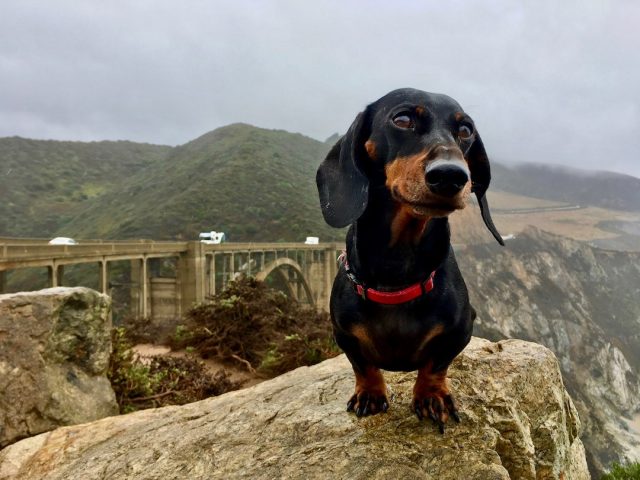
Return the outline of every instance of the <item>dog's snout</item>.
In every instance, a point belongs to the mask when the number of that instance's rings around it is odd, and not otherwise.
[[[425,177],[428,188],[435,194],[447,197],[453,197],[461,191],[469,180],[469,172],[467,168],[458,162],[440,160],[430,163],[427,167],[425,173]]]
[[[451,145],[444,144],[434,147],[429,153],[429,159],[435,160],[436,159],[453,159],[459,151],[456,147],[452,147]]]

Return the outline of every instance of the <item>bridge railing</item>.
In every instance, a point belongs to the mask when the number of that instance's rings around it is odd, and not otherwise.
[[[47,266],[54,262],[62,264],[70,264],[96,262],[103,260],[126,259],[139,258],[143,256],[150,257],[175,256],[187,251],[187,242],[172,242],[126,243],[103,243],[68,245],[56,245],[27,243],[21,244],[0,243],[0,271],[19,268],[43,266]]]

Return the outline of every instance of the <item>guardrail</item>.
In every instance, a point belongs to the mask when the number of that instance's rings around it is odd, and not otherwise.
[[[134,243],[117,243],[101,243],[70,245],[57,245],[26,243],[21,244],[5,243],[0,243],[0,270],[6,270],[29,267],[46,266],[53,262],[60,264],[81,263],[87,263],[107,260],[111,261],[140,258],[144,256],[148,258],[154,258],[168,256],[175,256],[187,251],[188,242],[156,242]]]

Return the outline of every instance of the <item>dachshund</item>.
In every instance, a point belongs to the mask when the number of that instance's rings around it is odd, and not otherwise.
[[[447,367],[470,341],[476,312],[469,302],[467,289],[452,250],[448,217],[452,212],[464,208],[472,192],[476,195],[484,223],[500,245],[505,245],[492,221],[486,197],[491,177],[489,160],[474,122],[456,101],[448,96],[408,88],[394,90],[368,106],[355,119],[345,135],[334,145],[318,169],[316,179],[323,217],[330,226],[340,228],[350,225],[346,235],[346,250],[339,258],[340,266],[331,291],[330,312],[336,344],[346,353],[355,373],[355,390],[346,407],[360,417],[388,411],[389,403],[386,386],[381,370],[418,372],[411,407],[419,419],[431,417],[442,434],[449,416],[460,422],[457,408],[446,382]]]

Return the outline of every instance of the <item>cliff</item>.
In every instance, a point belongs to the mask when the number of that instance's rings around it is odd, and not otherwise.
[[[491,339],[514,338],[538,342],[550,348],[557,356],[568,389],[584,422],[583,438],[592,474],[597,478],[612,461],[640,459],[640,435],[630,428],[624,418],[637,414],[640,408],[640,381],[638,373],[640,366],[640,304],[637,299],[640,282],[640,254],[602,250],[584,243],[549,234],[531,227],[501,248],[488,244],[470,247],[456,253],[470,292],[471,301],[479,314],[473,331],[477,335]]]
[[[449,424],[443,436],[432,423],[418,421],[409,408],[415,373],[386,373],[392,393],[389,413],[360,419],[345,411],[345,404],[353,389],[353,374],[346,358],[341,356],[312,367],[301,368],[253,387],[184,406],[147,410],[72,427],[65,427],[18,442],[0,451],[0,479],[69,479],[252,478],[261,479],[284,478],[357,478],[496,479],[589,479],[583,447],[579,438],[580,424],[571,400],[565,390],[555,355],[542,346],[512,339],[495,343],[475,338],[450,368],[450,384],[459,404],[462,422]]]

